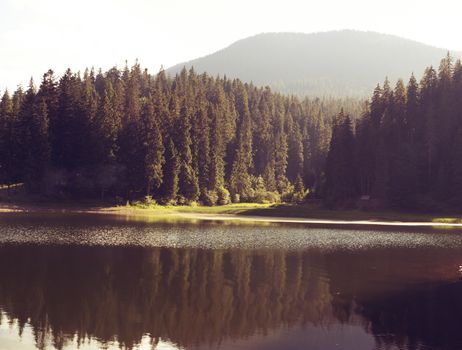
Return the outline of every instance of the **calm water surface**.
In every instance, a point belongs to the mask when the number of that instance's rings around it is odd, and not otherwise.
[[[396,349],[462,349],[462,231],[376,231],[369,229],[310,227],[299,225],[245,225],[191,222],[151,222],[141,219],[101,216],[4,214],[0,216],[0,350],[65,349],[341,349],[349,350]]]

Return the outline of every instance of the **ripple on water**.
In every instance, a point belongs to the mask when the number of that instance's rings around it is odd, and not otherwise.
[[[428,230],[405,232],[396,227],[392,230],[358,229],[339,227],[328,228],[289,224],[262,225],[258,224],[234,225],[207,222],[175,223],[143,223],[127,221],[122,222],[113,218],[94,219],[83,216],[78,218],[54,217],[40,217],[40,220],[32,220],[19,216],[0,221],[0,244],[41,244],[103,246],[136,246],[159,247],[203,248],[214,249],[242,248],[299,249],[314,248],[324,250],[340,249],[357,250],[384,247],[438,247],[447,248],[462,247],[462,235],[453,231],[436,231]]]

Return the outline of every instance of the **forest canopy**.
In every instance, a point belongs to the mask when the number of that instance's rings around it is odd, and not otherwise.
[[[355,99],[303,99],[274,93],[268,88],[261,88],[233,79],[214,77],[184,69],[174,77],[168,77],[164,71],[152,76],[137,63],[122,70],[114,68],[106,72],[86,70],[83,75],[68,70],[58,79],[51,70],[45,73],[38,90],[32,81],[25,91],[20,87],[11,94],[5,90],[0,103],[0,184],[24,183],[28,192],[54,197],[119,198],[130,200],[146,197],[168,204],[186,204],[199,201],[204,204],[211,205],[243,201],[275,202],[281,200],[302,201],[307,189],[315,190],[322,188],[325,159],[328,151],[332,119],[342,107],[352,115],[358,116],[364,108],[363,102]]]
[[[332,134],[326,167],[326,180],[324,190],[325,200],[330,206],[347,205],[363,196],[372,200],[375,206],[428,210],[444,210],[462,207],[462,68],[460,60],[454,62],[449,54],[441,62],[437,71],[432,67],[427,68],[419,84],[412,75],[407,85],[400,79],[392,89],[388,80],[374,90],[367,113],[355,123],[345,113],[341,113],[334,121]]]
[[[233,79],[214,77],[184,69],[172,78],[162,71],[152,76],[137,63],[122,70],[115,68],[103,73],[87,69],[83,75],[67,70],[59,80],[51,70],[46,73],[38,89],[31,83],[25,92],[20,86],[12,95],[5,90],[0,102],[0,184],[24,183],[28,192],[60,198],[103,198],[130,200],[148,198],[164,204],[189,204],[195,202],[212,205],[234,202],[302,202],[309,191],[314,198],[323,198],[328,206],[357,206],[360,198],[368,200],[367,206],[431,210],[462,207],[462,81],[462,65],[448,54],[437,69],[428,67],[419,83],[412,74],[407,85],[400,79],[392,89],[388,80],[375,89],[369,102],[353,99],[301,99],[272,92],[268,87],[262,88]]]

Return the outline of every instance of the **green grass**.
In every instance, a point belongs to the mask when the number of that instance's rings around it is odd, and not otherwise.
[[[453,223],[462,223],[462,216],[458,214],[451,216],[435,214],[414,213],[410,212],[384,211],[371,211],[349,210],[342,209],[334,210],[325,208],[318,205],[309,204],[305,205],[295,205],[281,204],[262,209],[251,209],[240,214],[251,215],[274,216],[305,218],[356,221],[368,220],[371,221],[391,221],[414,222],[430,222]]]
[[[462,224],[462,218],[460,217],[436,217],[438,218],[433,218],[432,222],[443,223],[447,223],[454,224],[454,223],[458,224]]]
[[[331,210],[315,204],[296,205],[286,204],[273,204],[239,203],[212,207],[195,205],[191,206],[172,206],[150,205],[137,204],[127,207],[145,214],[156,215],[182,213],[215,214],[227,214],[257,216],[280,217],[335,220],[356,221],[361,220],[378,221],[428,222],[449,223],[462,223],[462,215],[456,215],[452,216],[444,215],[398,212],[394,211],[371,211],[349,210],[340,209],[338,210]]]
[[[211,206],[190,205],[168,206],[159,205],[154,203],[146,204],[142,202],[114,207],[107,203],[95,201],[69,201],[59,202],[34,200],[28,197],[26,201],[12,201],[4,204],[14,204],[20,207],[32,207],[35,211],[60,209],[88,211],[116,212],[120,214],[147,216],[158,219],[163,218],[173,219],[178,213],[193,214],[208,214],[212,215],[225,214],[256,216],[279,217],[352,221],[391,221],[414,222],[457,223],[462,223],[462,215],[457,213],[449,213],[428,214],[392,211],[366,211],[341,209],[335,210],[328,209],[318,204],[313,203],[301,205],[283,204],[240,203],[209,207]]]
[[[239,203],[220,206],[211,206],[189,205],[165,206],[154,204],[148,205],[140,203],[138,203],[131,205],[127,208],[144,211],[154,214],[171,213],[190,213],[213,214],[240,214],[255,210],[264,210],[269,208],[272,204],[244,203]],[[128,206],[123,206],[122,208],[126,208]]]

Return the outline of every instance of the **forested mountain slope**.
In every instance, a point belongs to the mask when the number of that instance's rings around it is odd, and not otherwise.
[[[185,66],[188,70],[191,66],[199,73],[206,72],[211,75],[225,75],[230,78],[238,78],[245,82],[252,82],[258,86],[270,86],[273,90],[287,94],[296,94],[300,96],[367,96],[379,81],[383,81],[386,75],[393,84],[398,78],[410,76],[413,71],[418,79],[427,65],[437,65],[447,51],[403,38],[371,32],[345,30],[310,34],[296,33],[266,33],[240,40],[225,48],[210,55],[179,64],[166,71],[173,75],[177,73]]]

